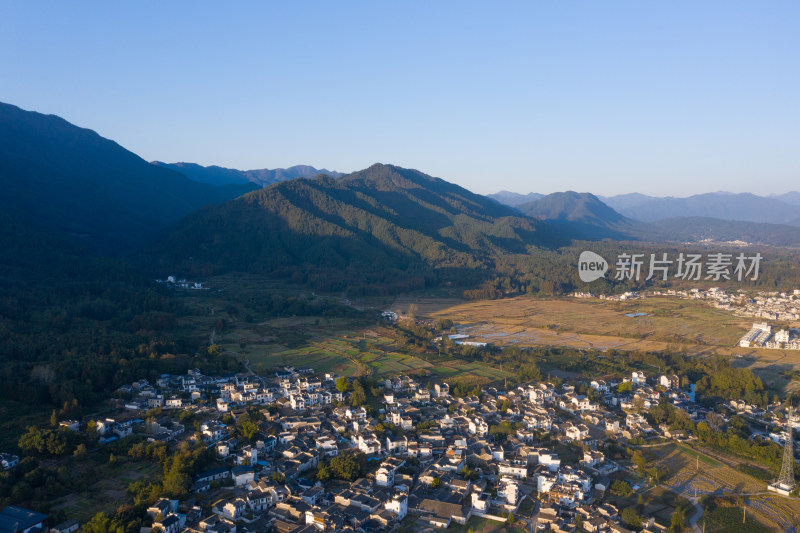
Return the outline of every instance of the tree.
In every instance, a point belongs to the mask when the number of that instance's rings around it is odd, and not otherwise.
[[[54,427],[58,427],[59,423],[59,422],[56,410],[54,409],[51,414],[50,419],[50,425]]]
[[[724,421],[720,415],[710,410],[706,415],[706,419],[708,426],[712,432],[716,433],[721,431],[724,423]]]
[[[633,463],[639,471],[644,471],[647,462],[644,456],[641,451],[637,450],[632,453],[631,459]]]
[[[181,469],[174,466],[165,476],[163,482],[163,490],[168,497],[178,499],[184,499],[188,494],[188,490],[191,484],[191,478],[180,470]]]
[[[353,390],[351,394],[350,401],[351,406],[356,407],[366,404],[366,394],[360,382],[357,380],[353,382]]]
[[[542,377],[541,372],[535,363],[529,363],[521,366],[518,371],[517,374],[520,381],[541,381]]]
[[[106,533],[116,531],[112,526],[112,519],[105,513],[101,512],[96,514],[81,528],[83,532],[92,533]]]
[[[243,438],[249,442],[253,442],[258,434],[259,430],[257,425],[248,419],[243,421],[242,423],[237,426],[237,431]]]
[[[684,530],[685,510],[681,507],[677,507],[671,516],[671,524],[669,530],[670,533],[680,533]]]
[[[611,485],[611,491],[626,496],[630,495],[632,492],[632,488],[629,483],[623,480],[614,480]]]
[[[87,448],[85,444],[81,443],[77,447],[73,453],[76,458],[81,459],[86,457],[87,453]]]
[[[336,388],[338,391],[343,393],[348,391],[349,389],[349,382],[347,378],[343,376],[340,377],[336,379]]]
[[[618,393],[622,394],[624,393],[628,393],[632,392],[632,383],[628,381],[629,382],[624,382],[619,384],[617,388]]]
[[[435,489],[439,488],[442,484],[442,482],[441,478],[437,477],[434,477],[431,484],[431,487]]]
[[[327,463],[319,463],[316,476],[319,481],[324,482],[329,481],[332,477],[332,473],[331,469]]]
[[[621,516],[624,523],[630,527],[636,529],[641,528],[641,518],[633,507],[626,507],[622,512]]]
[[[335,456],[328,462],[323,462],[318,465],[318,480],[325,481],[329,479],[339,479],[348,481],[352,481],[366,474],[367,468],[366,459],[366,455],[361,452],[355,453],[345,453]]]

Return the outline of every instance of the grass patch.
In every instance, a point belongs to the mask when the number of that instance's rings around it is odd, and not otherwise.
[[[723,466],[720,462],[707,455],[703,453],[690,448],[684,445],[679,445],[678,447],[680,451],[684,454],[689,456],[694,459],[699,459],[700,462],[712,467],[718,467]]]
[[[773,480],[775,476],[771,472],[766,470],[749,464],[743,463],[736,465],[736,469],[741,472],[745,474],[760,480],[769,482]]]
[[[734,531],[744,533],[768,533],[773,530],[760,524],[754,520],[752,516],[748,516],[743,524],[743,509],[735,507],[717,507],[704,515],[699,524],[702,528],[702,523],[705,522],[705,531],[708,533],[719,531]]]

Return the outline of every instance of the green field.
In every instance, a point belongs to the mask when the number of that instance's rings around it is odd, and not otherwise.
[[[354,376],[362,372],[366,367],[373,376],[382,377],[400,374],[428,374],[452,381],[463,381],[469,384],[499,383],[514,375],[483,363],[434,357],[397,346],[392,329],[376,326],[374,322],[349,319],[331,319],[315,317],[273,318],[257,324],[238,322],[228,331],[216,334],[215,342],[227,352],[248,361],[252,372],[265,372],[272,368],[285,365],[310,366],[319,372],[333,372],[339,375]]]

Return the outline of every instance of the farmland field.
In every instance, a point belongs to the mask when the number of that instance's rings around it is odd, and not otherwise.
[[[700,302],[663,298],[654,298],[630,302],[617,302],[566,298],[547,300],[520,297],[502,300],[468,302],[431,312],[430,317],[448,317],[458,325],[458,329],[481,340],[498,343],[528,345],[556,344],[587,348],[660,349],[671,343],[691,346],[701,351],[711,347],[732,347],[749,326],[750,321],[711,308]],[[644,314],[636,317],[625,316],[636,313]],[[420,310],[426,308],[421,304],[417,304]]]
[[[258,324],[239,324],[228,332],[217,333],[215,342],[227,352],[247,361],[251,369],[257,372],[284,365],[311,366],[319,372],[333,372],[338,375],[355,376],[362,372],[362,365],[366,366],[371,374],[379,378],[396,374],[434,375],[451,382],[461,381],[471,385],[499,382],[513,374],[481,362],[468,362],[443,358],[429,362],[417,354],[401,348],[397,345],[390,329],[376,326],[373,322],[348,319],[332,319],[313,317],[274,318]]]
[[[753,513],[763,525],[782,530],[789,526],[796,526],[797,517],[800,516],[800,501],[786,499],[766,491],[766,483],[737,469],[738,464],[751,464],[741,459],[709,451],[676,444],[643,449],[649,466],[656,465],[667,468],[668,472],[663,484],[672,490],[688,498],[710,494],[719,495],[737,495],[743,498],[748,508],[748,513]]]
[[[670,346],[686,349],[688,354],[707,355],[714,353],[731,356],[733,366],[750,368],[768,382],[790,390],[800,387],[800,382],[794,379],[793,373],[800,370],[800,351],[735,348],[736,342],[750,327],[754,319],[738,317],[729,312],[714,309],[702,302],[668,297],[660,297],[624,302],[569,298],[543,299],[520,297],[499,300],[467,301],[450,298],[413,299],[406,297],[397,300],[390,308],[405,311],[413,304],[418,317],[435,319],[447,318],[453,321],[460,333],[470,335],[470,340],[493,343],[500,346],[515,345],[526,347],[543,346],[566,346],[585,349],[662,350]]]

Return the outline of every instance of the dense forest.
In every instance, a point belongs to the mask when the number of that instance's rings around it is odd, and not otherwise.
[[[209,358],[192,335],[177,326],[177,319],[186,312],[180,301],[167,290],[144,277],[136,268],[119,260],[97,257],[81,251],[81,247],[70,239],[39,230],[34,224],[3,213],[0,218],[6,231],[0,233],[0,246],[5,252],[0,260],[0,352],[0,377],[4,385],[0,391],[0,399],[34,405],[68,406],[74,403],[90,404],[104,397],[115,387],[139,378],[152,378],[163,372],[185,372],[187,368],[200,367],[210,370],[233,370],[237,364],[223,357]]]

